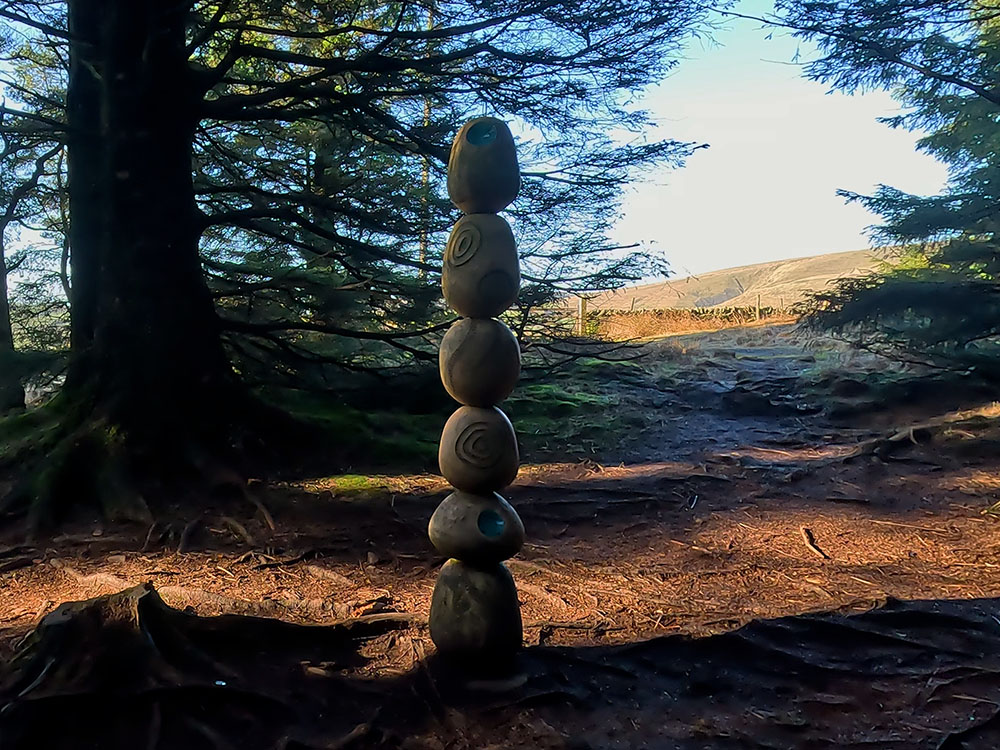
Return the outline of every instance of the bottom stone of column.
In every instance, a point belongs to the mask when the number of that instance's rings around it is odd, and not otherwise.
[[[431,637],[442,657],[457,657],[475,661],[468,664],[471,669],[480,666],[487,668],[503,664],[521,647],[523,638],[520,608],[516,587],[509,571],[502,563],[474,566],[456,559],[445,562],[435,586],[431,603],[429,623]]]

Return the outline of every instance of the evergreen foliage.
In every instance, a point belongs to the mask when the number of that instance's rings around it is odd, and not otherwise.
[[[509,213],[522,247],[529,310],[563,293],[615,287],[666,268],[661,258],[638,247],[612,247],[604,238],[618,211],[620,188],[638,169],[681,162],[693,145],[642,139],[646,114],[628,102],[631,94],[673,68],[680,39],[703,28],[704,9],[694,4],[595,0],[583,4],[537,0],[502,7],[483,2],[347,3],[318,0],[288,3],[236,0],[189,4],[186,21],[188,72],[197,100],[177,104],[191,109],[194,186],[201,232],[201,255],[231,358],[248,381],[321,387],[362,372],[383,375],[433,357],[433,334],[448,318],[438,301],[437,272],[446,234],[457,214],[442,192],[450,136],[463,119],[485,111],[511,119],[522,135],[523,195]],[[2,32],[7,92],[2,132],[31,132],[38,149],[52,150],[33,219],[46,225],[22,290],[22,329],[38,337],[51,317],[32,323],[30,312],[57,306],[60,257],[68,250],[64,146],[70,51],[66,1],[11,3]],[[106,2],[99,12],[112,13],[116,3]]]
[[[89,497],[108,513],[144,517],[149,493],[260,467],[250,455],[304,436],[257,396],[291,388],[343,393],[360,381],[407,373],[410,386],[381,389],[383,396],[417,398],[415,364],[434,361],[434,339],[450,322],[437,289],[440,257],[449,225],[458,217],[441,189],[452,134],[463,119],[486,111],[511,121],[519,135],[524,191],[509,214],[522,250],[526,291],[518,315],[559,293],[603,288],[647,275],[662,261],[637,247],[611,247],[604,236],[617,213],[620,189],[637,169],[681,162],[695,145],[641,138],[647,118],[632,96],[672,68],[682,39],[705,28],[706,5],[670,0],[513,0],[429,0],[423,3],[320,0],[14,0],[0,8],[0,79],[9,98],[0,107],[0,137],[28,139],[27,160],[43,165],[26,198],[32,202],[19,237],[31,260],[14,291],[22,340],[34,338],[68,301],[69,350],[55,428],[45,432],[50,465],[22,493],[42,515]],[[541,340],[531,344],[555,358],[577,356],[579,351]],[[20,174],[9,157],[0,161],[0,173]],[[101,480],[78,486],[81,468]]]
[[[872,196],[842,192],[849,201],[857,201],[884,219],[872,234],[878,243],[903,247],[888,254],[886,269],[873,276],[842,281],[832,292],[818,295],[811,313],[812,323],[844,332],[867,347],[939,366],[996,370],[1000,348],[1000,191],[1000,91],[995,83],[1000,75],[1000,6],[974,2],[920,2],[912,0],[866,0],[862,2],[783,2],[778,5],[783,22],[803,37],[819,42],[823,55],[806,66],[807,75],[849,92],[887,87],[904,108],[902,114],[885,120],[891,126],[926,132],[918,147],[949,166],[949,182],[941,195],[917,196],[883,184]]]

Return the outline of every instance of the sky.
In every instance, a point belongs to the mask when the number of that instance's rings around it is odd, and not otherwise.
[[[882,182],[914,193],[933,194],[945,184],[945,166],[913,148],[920,134],[891,129],[875,120],[899,110],[887,92],[848,96],[829,92],[829,86],[804,79],[793,59],[798,48],[806,60],[812,50],[783,32],[762,29],[760,22],[732,19],[713,35],[716,44],[692,41],[679,65],[665,81],[649,90],[641,104],[653,114],[655,136],[710,144],[694,154],[683,169],[655,171],[634,182],[626,192],[622,216],[611,237],[618,242],[642,241],[664,251],[676,277],[760,262],[870,247],[865,229],[879,220],[857,204],[847,205],[835,192],[841,188],[866,194]],[[735,9],[742,14],[761,16],[771,10],[768,0],[746,0]]]

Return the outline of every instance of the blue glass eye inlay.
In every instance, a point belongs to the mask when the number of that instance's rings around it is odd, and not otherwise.
[[[502,517],[496,512],[492,510],[486,510],[479,513],[477,524],[479,529],[483,535],[489,538],[495,538],[500,536],[503,532],[505,527],[505,523]]]
[[[471,126],[467,132],[466,138],[469,143],[473,145],[485,145],[494,141],[497,136],[497,129],[495,124],[490,122],[480,122]]]

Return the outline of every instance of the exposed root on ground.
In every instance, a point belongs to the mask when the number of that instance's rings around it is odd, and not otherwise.
[[[367,639],[410,627],[411,619],[401,616],[376,616],[327,627],[296,626],[279,621],[237,616],[202,618],[168,607],[149,583],[98,599],[64,604],[46,617],[24,643],[0,682],[0,714],[5,747],[69,748],[74,747],[274,747],[283,737],[282,729],[293,723],[299,707],[292,696],[271,691],[265,664],[247,674],[246,660],[268,661],[265,652],[292,650],[309,657],[322,653],[325,661],[345,666],[364,662],[356,650]]]
[[[847,462],[866,456],[873,456],[884,461],[890,460],[895,455],[914,446],[920,447],[942,437],[977,437],[976,432],[981,433],[988,430],[997,428],[997,419],[1000,415],[1000,404],[995,403],[982,408],[957,411],[915,424],[893,430],[887,434],[862,442],[849,454],[840,460]]]
[[[0,469],[16,470],[19,479],[0,500],[0,517],[26,517],[29,533],[58,524],[75,513],[95,513],[109,520],[152,524],[157,506],[163,501],[192,499],[195,506],[203,504],[205,498],[233,499],[253,505],[273,532],[275,525],[268,508],[246,488],[249,470],[266,471],[269,467],[290,465],[315,451],[318,429],[244,394],[206,415],[193,414],[157,429],[154,417],[146,425],[135,419],[132,429],[121,425],[100,410],[85,407],[86,400],[62,394],[47,405],[17,418],[17,424],[7,424],[9,435],[0,435]],[[229,522],[235,533],[249,541],[247,532]]]
[[[44,619],[0,677],[0,726],[5,750],[99,747],[103,750],[233,748],[242,750],[405,749],[506,747],[588,750],[627,742],[633,747],[720,748],[740,747],[801,748],[858,746],[924,748],[995,747],[1000,734],[997,707],[1000,696],[1000,641],[994,615],[998,600],[901,602],[891,599],[860,615],[834,612],[755,621],[738,630],[696,639],[674,636],[604,647],[534,647],[526,649],[508,674],[486,680],[471,673],[472,664],[454,665],[426,656],[423,633],[408,617],[375,616],[326,627],[309,627],[250,617],[201,618],[167,607],[150,585],[144,585],[102,598],[63,605]]]

